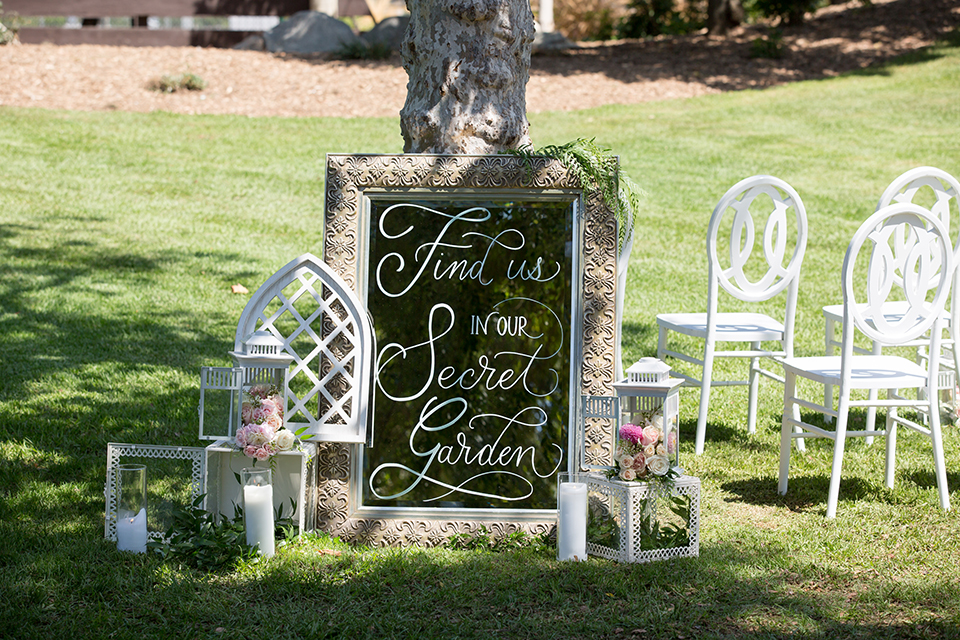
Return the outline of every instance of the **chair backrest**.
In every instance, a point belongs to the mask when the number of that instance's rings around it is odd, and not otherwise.
[[[371,322],[365,308],[349,286],[321,260],[310,254],[304,254],[278,271],[257,290],[243,310],[237,328],[235,348],[239,350],[244,339],[255,331],[267,331],[283,342],[283,351],[294,358],[287,378],[288,396],[285,418],[288,427],[294,431],[306,426],[305,434],[312,434],[312,440],[360,443],[369,441],[372,436],[367,430],[375,346]]]
[[[877,210],[894,203],[913,203],[926,207],[943,222],[954,239],[955,253],[960,250],[960,181],[947,172],[933,167],[923,166],[907,171],[895,179],[884,191],[878,203]]]
[[[758,175],[740,181],[726,192],[713,211],[708,228],[707,247],[709,262],[709,312],[716,311],[718,286],[740,301],[751,302],[766,301],[787,289],[787,307],[785,325],[792,326],[800,269],[807,241],[807,221],[804,205],[795,190],[783,180],[767,175]]]
[[[945,224],[932,211],[911,203],[895,203],[881,208],[866,220],[856,232],[846,252],[842,272],[842,284],[844,300],[843,352],[845,356],[852,353],[854,326],[869,338],[883,344],[901,344],[917,338],[930,329],[938,327],[950,287],[954,265],[953,246]],[[901,302],[900,312],[892,316],[885,316],[882,308],[887,302]],[[865,265],[861,255],[863,250],[869,254]],[[937,341],[940,331],[934,331]]]

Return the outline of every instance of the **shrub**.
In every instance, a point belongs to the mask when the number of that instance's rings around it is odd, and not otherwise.
[[[153,83],[152,88],[155,90],[166,93],[173,93],[180,90],[197,91],[202,91],[206,86],[206,81],[192,73],[185,73],[176,75],[164,75]]]
[[[628,13],[621,22],[619,30],[620,37],[629,38],[641,38],[664,34],[677,35],[688,33],[702,28],[706,22],[706,2],[692,1],[678,3],[673,0],[631,0],[628,6]]]
[[[607,40],[613,38],[616,33],[618,24],[625,15],[622,5],[614,0],[555,0],[555,29],[570,39],[575,41],[594,40]]]
[[[782,35],[782,31],[778,29],[771,29],[766,35],[755,38],[751,43],[750,58],[757,58],[778,59],[783,56]]]
[[[820,0],[753,0],[752,10],[767,18],[778,18],[786,24],[792,25],[802,24],[805,13],[813,11],[821,4]]]
[[[393,51],[389,44],[382,42],[367,43],[361,40],[358,40],[353,42],[345,44],[338,49],[335,55],[338,58],[346,60],[382,60],[390,57]]]

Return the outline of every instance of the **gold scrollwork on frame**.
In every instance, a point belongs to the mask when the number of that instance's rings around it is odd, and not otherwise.
[[[613,388],[616,335],[615,311],[617,224],[614,212],[605,203],[598,190],[584,190],[578,179],[557,160],[546,158],[526,159],[509,155],[484,156],[382,155],[331,154],[327,156],[323,259],[362,297],[360,285],[364,257],[363,219],[364,193],[404,189],[472,193],[522,191],[579,191],[582,233],[579,313],[582,320],[581,342],[576,350],[578,357],[580,394],[611,395]],[[497,538],[520,530],[534,535],[552,532],[556,518],[524,519],[518,522],[414,517],[382,518],[359,515],[358,505],[351,504],[351,479],[360,445],[325,443],[318,447],[317,528],[348,541],[381,546],[438,546],[457,534],[475,534],[483,528]],[[601,434],[588,433],[595,423],[587,423],[587,433],[580,435],[589,443],[605,442]]]

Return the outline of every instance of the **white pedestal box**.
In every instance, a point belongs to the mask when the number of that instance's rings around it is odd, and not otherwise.
[[[669,491],[655,484],[632,481],[611,480],[600,474],[583,474],[580,479],[587,483],[588,497],[587,554],[624,562],[642,563],[680,557],[694,557],[699,555],[700,482],[697,477],[683,476],[675,480]]]
[[[273,466],[274,511],[282,504],[284,517],[290,517],[291,498],[297,506],[292,518],[301,532],[312,531],[315,527],[316,497],[316,472],[315,465],[317,445],[310,442],[302,442],[303,451],[290,451],[277,454]],[[207,511],[232,519],[237,505],[242,506],[241,486],[236,478],[242,469],[255,466],[266,467],[271,464],[267,462],[257,462],[233,448],[228,441],[218,441],[206,448],[205,490],[206,496],[204,507]]]

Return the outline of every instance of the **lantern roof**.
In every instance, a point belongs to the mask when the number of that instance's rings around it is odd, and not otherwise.
[[[283,351],[284,343],[270,332],[258,330],[243,338],[241,351],[233,351],[229,352],[239,366],[246,367],[279,367],[288,366],[294,360],[293,356]]]

